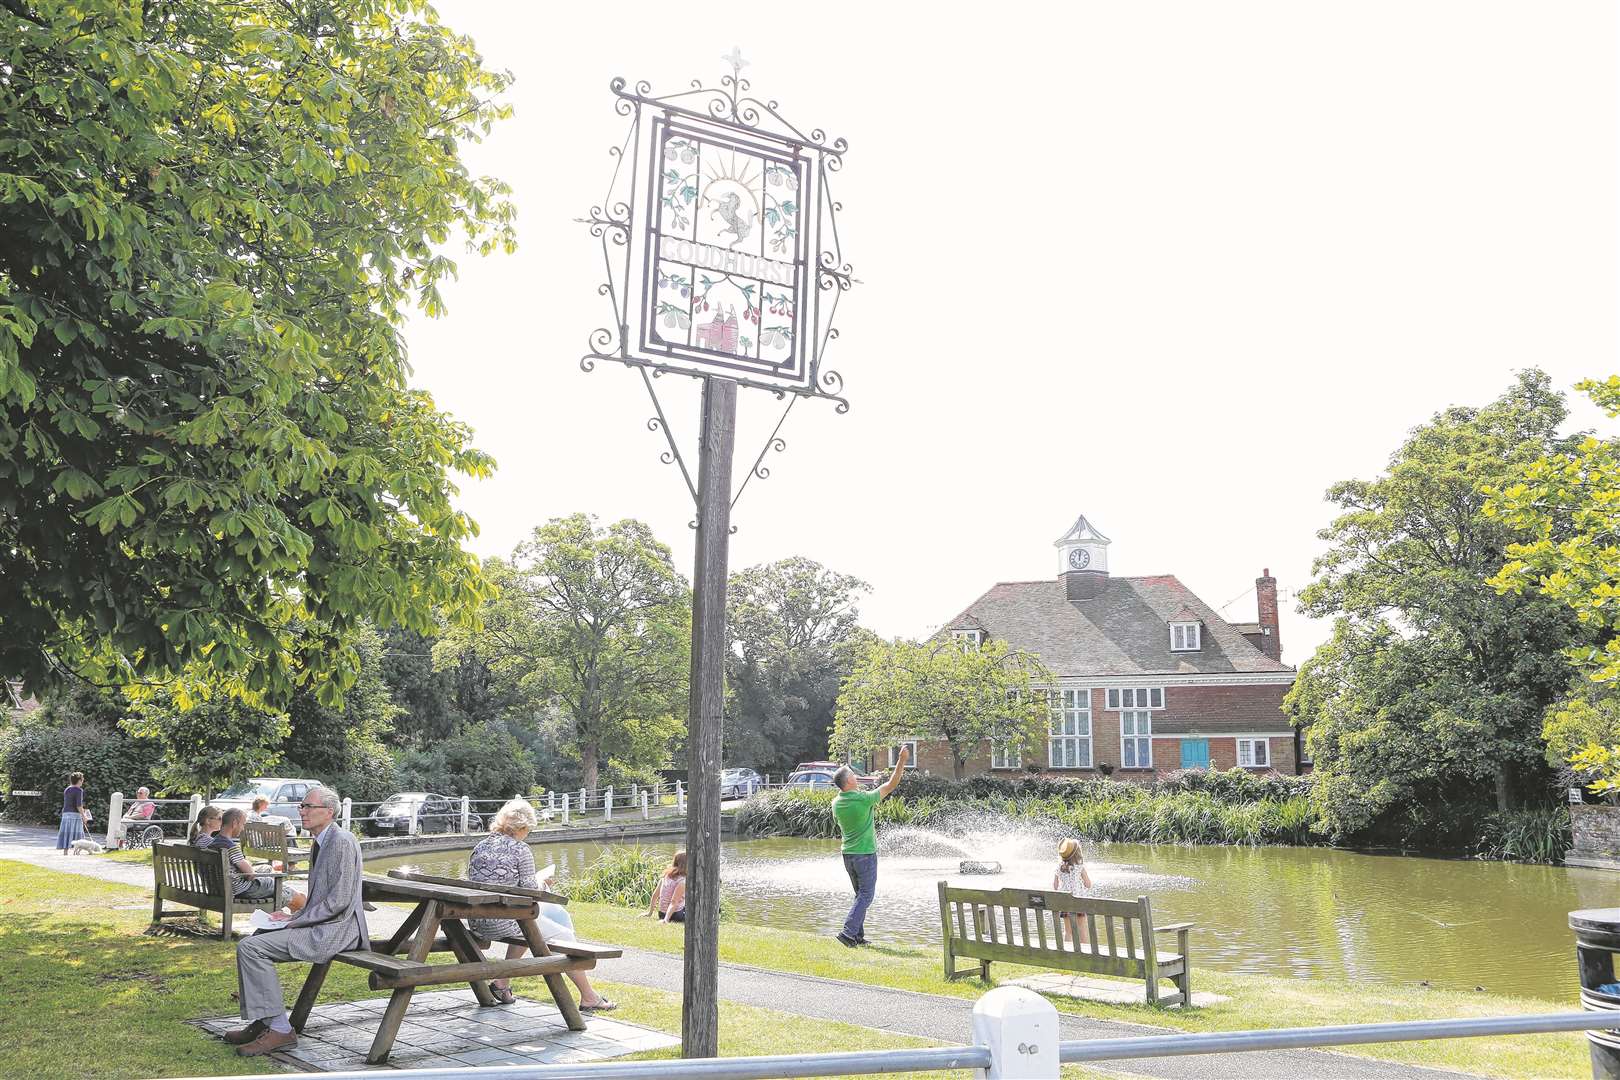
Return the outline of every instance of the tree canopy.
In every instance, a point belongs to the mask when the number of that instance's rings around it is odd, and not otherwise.
[[[892,642],[873,641],[844,682],[837,704],[833,744],[842,754],[864,754],[907,739],[944,740],[952,753],[954,779],[962,779],[966,761],[987,739],[1001,742],[1022,755],[1044,740],[1050,711],[1044,695],[1033,689],[1051,682],[1054,676],[1031,654],[1011,649],[1005,642],[993,640],[979,646],[939,639],[919,643],[898,639]]]
[[[1385,821],[1405,835],[1432,830],[1448,813],[1462,821],[1493,800],[1503,809],[1521,794],[1544,796],[1548,781],[1539,736],[1544,709],[1565,689],[1571,672],[1564,650],[1582,634],[1573,616],[1546,597],[1503,594],[1488,584],[1521,534],[1485,512],[1486,490],[1557,447],[1566,405],[1541,372],[1527,371],[1497,400],[1481,408],[1451,407],[1412,431],[1379,478],[1336,483],[1327,495],[1342,511],[1318,536],[1330,545],[1315,563],[1316,578],[1300,595],[1303,612],[1335,619],[1333,635],[1302,668],[1284,707],[1306,729],[1318,779],[1312,792],[1324,827],[1341,836]]]
[[[691,614],[690,588],[672,564],[670,551],[640,521],[624,520],[602,528],[588,515],[579,514],[546,522],[508,560],[490,560],[486,571],[499,592],[482,606],[482,630],[449,634],[436,646],[435,659],[455,657],[469,643],[497,676],[518,686],[537,710],[552,705],[567,718],[570,741],[581,757],[584,783],[594,789],[604,757],[620,760],[630,767],[662,764],[684,727]]]
[[[724,755],[727,763],[751,766],[769,772],[787,772],[800,760],[825,757],[840,683],[872,636],[858,628],[858,595],[871,589],[863,580],[831,570],[808,558],[796,557],[735,572],[728,583],[728,649]]]
[[[354,679],[360,658],[344,641],[363,620],[430,631],[436,609],[464,619],[488,593],[475,560],[460,547],[475,525],[452,506],[452,474],[484,476],[493,464],[425,393],[410,389],[402,324],[410,305],[441,314],[440,283],[456,269],[440,248],[457,233],[480,252],[512,247],[511,210],[503,184],[468,174],[459,152],[501,116],[507,76],[486,70],[474,48],[415,0],[335,0],[317,5],[193,0],[138,5],[110,0],[0,0],[0,670],[41,685],[66,668],[102,681],[167,678],[197,666],[278,700],[307,685],[329,706]]]

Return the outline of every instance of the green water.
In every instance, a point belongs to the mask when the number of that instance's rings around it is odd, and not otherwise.
[[[1102,844],[1087,848],[1088,863],[1098,895],[1129,899],[1148,894],[1158,922],[1194,921],[1190,950],[1196,966],[1236,972],[1432,986],[1530,996],[1573,1005],[1577,994],[1573,942],[1566,920],[1569,910],[1620,905],[1620,874],[1597,870],[1367,854],[1316,848],[1231,848]],[[952,838],[900,828],[883,836],[877,898],[866,927],[874,941],[938,941],[937,881],[946,878],[976,887],[1051,887],[1053,838],[1038,833],[985,831]],[[737,921],[829,933],[840,927],[849,902],[848,882],[834,841],[778,839],[726,842],[722,875]],[[594,843],[536,844],[536,865],[555,863],[563,880],[582,871],[603,849]],[[368,862],[371,873],[408,863],[433,873],[461,875],[467,852],[433,853]],[[1005,872],[998,876],[961,878],[955,862],[967,856],[999,859]],[[667,853],[674,843],[643,845]]]

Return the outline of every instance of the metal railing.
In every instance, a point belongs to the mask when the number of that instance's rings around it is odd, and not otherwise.
[[[1052,1003],[1025,988],[1002,987],[989,991],[975,1003],[972,1018],[972,1044],[966,1046],[767,1056],[569,1064],[402,1069],[389,1072],[391,1080],[641,1080],[650,1076],[679,1080],[756,1080],[951,1069],[977,1070],[985,1077],[1058,1078],[1060,1064],[1202,1054],[1286,1050],[1346,1045],[1605,1029],[1617,1022],[1613,1014],[1583,1012],[1487,1018],[1475,1018],[1070,1041],[1059,1041],[1060,1017]],[[366,1080],[376,1074],[371,1070],[292,1074],[334,1080]]]

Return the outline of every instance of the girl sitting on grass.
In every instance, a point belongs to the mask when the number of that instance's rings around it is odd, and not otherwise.
[[[663,922],[684,923],[687,858],[687,852],[683,849],[675,852],[670,866],[663,872],[652,895],[648,910],[642,916],[656,916]]]

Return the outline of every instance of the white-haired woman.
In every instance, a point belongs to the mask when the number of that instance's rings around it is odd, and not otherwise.
[[[491,823],[490,834],[478,843],[472,852],[467,873],[467,879],[490,884],[509,885],[532,889],[549,887],[550,882],[537,883],[533,852],[525,841],[537,820],[533,807],[524,800],[514,799],[500,809]],[[574,925],[566,909],[559,904],[540,903],[538,921],[543,937],[567,940],[575,939]],[[469,920],[469,928],[483,943],[522,936],[515,920]],[[597,993],[583,972],[568,972],[569,977],[580,991],[580,1010],[591,1012],[608,1011],[617,1007],[615,1003]],[[515,1001],[509,987],[509,980],[495,980],[490,983],[491,990],[504,1005]],[[506,959],[520,958],[528,948],[522,944],[507,944]]]

